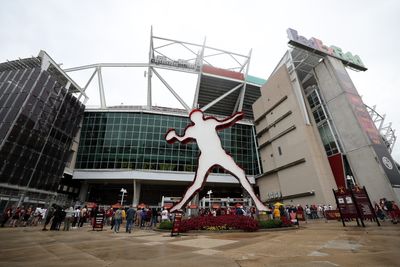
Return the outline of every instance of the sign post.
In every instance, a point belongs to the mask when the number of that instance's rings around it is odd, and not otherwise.
[[[171,236],[176,236],[180,234],[180,229],[182,218],[183,213],[181,211],[177,211],[175,214],[172,228],[171,232]]]
[[[93,226],[93,230],[92,228],[93,232],[94,230],[98,230],[102,231],[103,230],[104,220],[104,213],[100,212],[97,212],[95,215]]]
[[[371,220],[375,220],[377,223],[379,227],[381,225],[380,224],[375,212],[374,208],[373,208],[366,190],[365,187],[361,188],[356,185],[354,189],[351,190],[351,192],[355,201],[359,211],[360,217],[362,221],[367,219]],[[363,225],[364,227],[364,222]]]
[[[358,220],[359,216],[359,214],[351,193],[348,189],[340,188],[336,191],[333,188],[333,191],[340,214],[343,226],[347,226],[345,224],[345,220],[349,220],[356,219],[358,227],[360,224]]]
[[[365,186],[361,189],[357,184],[354,188],[350,189],[340,188],[337,190],[333,190],[336,201],[343,225],[346,226],[344,222],[352,219],[356,219],[358,226],[360,226],[358,219],[360,219],[362,226],[365,227],[364,220],[368,219],[371,220],[375,220],[380,227],[380,224],[370,200],[367,192]]]

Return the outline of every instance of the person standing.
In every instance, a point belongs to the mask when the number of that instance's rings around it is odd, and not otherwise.
[[[140,229],[141,228],[146,226],[146,219],[147,213],[145,209],[146,208],[143,208],[140,213],[141,217]]]
[[[281,219],[281,213],[278,206],[275,206],[274,209],[273,214],[273,218],[276,219]]]
[[[394,211],[393,206],[394,201],[391,201],[387,200],[386,198],[384,203],[388,214],[390,218],[392,223],[395,224],[397,224],[396,212]]]
[[[84,208],[81,209],[80,214],[79,221],[79,225],[77,226],[82,227],[86,219],[88,210],[87,211],[87,207],[85,204]]]
[[[169,220],[168,211],[168,210],[164,208],[161,213],[161,220],[162,222],[167,221]]]
[[[119,232],[120,226],[122,222],[122,208],[120,208],[115,212],[114,217],[115,224],[114,227],[114,232],[117,233]]]
[[[141,216],[142,211],[141,213],[142,210],[139,208],[138,210],[137,208],[136,217],[136,223],[135,221],[136,226],[141,227],[142,214]]]
[[[50,230],[59,231],[61,223],[64,220],[65,216],[65,211],[60,207],[62,206],[57,206],[55,211],[54,213],[54,217],[51,225]]]
[[[5,227],[4,226],[11,217],[12,213],[12,209],[10,208],[8,208],[4,211],[1,224],[1,227]]]
[[[112,221],[113,213],[113,209],[111,208],[109,208],[106,213],[106,222],[107,226],[110,226]]]
[[[135,218],[136,212],[133,208],[134,207],[130,206],[126,213],[126,232],[132,233],[131,232],[133,226],[133,223]]]
[[[47,211],[47,213],[44,225],[42,231],[47,231],[48,229],[46,228],[47,226],[50,222],[54,216],[54,214],[56,206],[54,203]]]
[[[73,217],[72,228],[76,228],[76,224],[79,222],[80,212],[80,207],[78,206],[74,211]]]
[[[70,226],[71,222],[73,219],[74,214],[74,210],[73,207],[69,207],[69,208],[65,210],[64,229],[63,227],[64,232],[65,231],[69,231],[70,230]]]
[[[12,219],[10,223],[10,226],[15,227],[18,225],[18,222],[20,218],[21,212],[21,208],[19,207],[17,207],[12,216]]]
[[[149,226],[153,227],[156,227],[157,224],[158,212],[156,208],[152,208],[151,211],[152,209],[151,221],[151,225]]]

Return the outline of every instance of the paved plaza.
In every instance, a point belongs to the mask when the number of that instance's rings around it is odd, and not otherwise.
[[[116,267],[121,266],[203,266],[231,267],[236,266],[361,266],[400,266],[400,224],[394,225],[386,221],[381,227],[369,223],[366,228],[351,226],[344,227],[338,222],[313,221],[306,224],[302,224],[299,229],[282,231],[262,231],[251,233],[240,232],[222,233],[192,233],[172,238],[169,233],[134,229],[132,234],[122,232],[115,234],[108,227],[102,232],[93,231],[87,226],[80,229],[74,229],[68,232],[58,231],[41,231],[41,227],[0,228],[0,266],[73,266],[77,267],[104,266]]]

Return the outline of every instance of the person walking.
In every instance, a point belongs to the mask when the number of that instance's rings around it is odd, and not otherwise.
[[[147,213],[145,209],[146,208],[143,208],[140,213],[141,218],[140,223],[140,228],[145,227],[146,225],[146,219]]]
[[[114,224],[115,222],[114,228],[114,232],[117,233],[119,232],[120,226],[122,222],[122,209],[121,207],[115,212],[114,217]]]
[[[133,208],[134,207],[130,206],[126,213],[126,232],[132,233],[131,232],[133,227],[133,223],[135,218],[136,212]]]

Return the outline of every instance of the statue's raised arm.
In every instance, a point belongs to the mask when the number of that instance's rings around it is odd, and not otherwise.
[[[233,125],[238,121],[244,118],[244,113],[242,112],[238,112],[228,117],[221,121],[217,120],[217,129],[220,129],[227,128]]]

